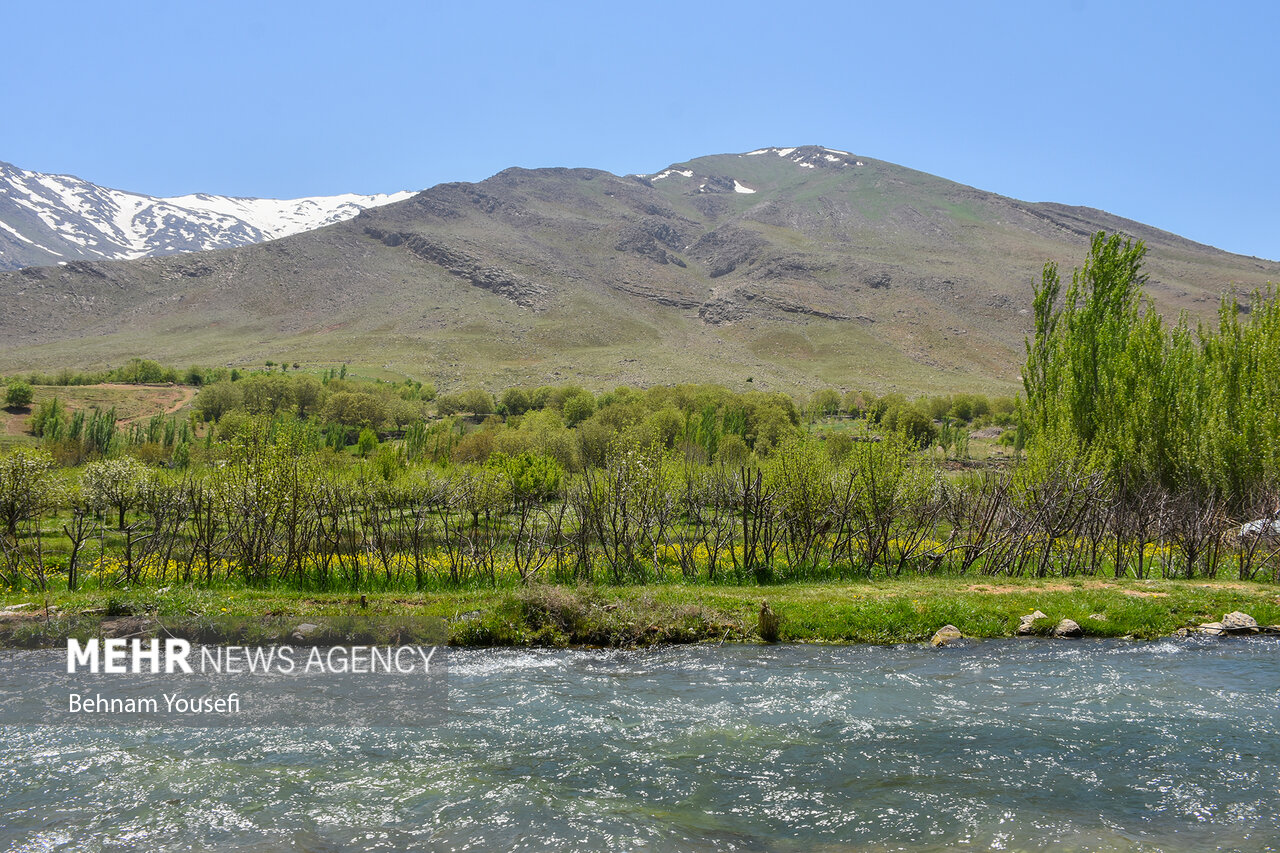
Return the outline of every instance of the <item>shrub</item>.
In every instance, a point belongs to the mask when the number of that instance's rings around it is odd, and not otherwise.
[[[20,381],[15,381],[8,386],[5,397],[5,403],[8,408],[23,409],[28,408],[31,404],[34,396],[32,387],[27,383]]]
[[[362,457],[367,457],[377,449],[379,443],[376,433],[371,429],[365,428],[361,430],[356,446],[358,454]]]

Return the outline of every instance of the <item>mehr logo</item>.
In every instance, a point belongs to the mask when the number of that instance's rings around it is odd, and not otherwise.
[[[92,639],[82,646],[78,639],[70,638],[67,647],[67,673],[75,673],[82,670],[94,673],[132,674],[147,673],[181,673],[191,674],[193,670],[189,661],[191,646],[188,641],[172,638],[144,641],[140,639],[129,640],[116,638],[104,640]]]

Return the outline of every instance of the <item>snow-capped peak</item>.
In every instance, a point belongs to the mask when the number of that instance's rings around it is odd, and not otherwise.
[[[820,166],[834,166],[842,168],[850,166],[862,166],[866,164],[845,151],[818,146],[780,147],[763,148],[751,151],[739,156],[755,156],[771,154],[790,160],[803,168],[816,168]]]
[[[411,192],[373,195],[350,194],[284,200],[241,198],[199,194],[160,198],[102,187],[72,176],[47,174],[24,170],[0,161],[0,270],[72,260],[118,260],[238,246],[277,238],[352,218],[364,209],[410,198]]]

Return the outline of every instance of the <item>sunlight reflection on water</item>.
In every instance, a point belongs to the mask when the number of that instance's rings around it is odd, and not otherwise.
[[[699,646],[648,651],[454,651],[449,665],[449,719],[424,729],[297,728],[260,730],[96,729],[8,726],[0,730],[1,844],[17,849],[417,849],[946,850],[961,845],[982,849],[1143,850],[1265,850],[1280,847],[1280,721],[1280,643],[1270,638],[1227,641],[1094,642],[992,641],[939,650],[926,647]]]

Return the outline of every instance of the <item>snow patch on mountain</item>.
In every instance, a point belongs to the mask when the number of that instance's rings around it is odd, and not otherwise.
[[[348,194],[283,200],[239,198],[202,194],[160,198],[102,187],[72,176],[39,173],[0,163],[0,269],[49,263],[55,258],[120,260],[238,246],[266,241],[350,219],[365,209],[407,199],[413,192],[369,195]]]
[[[182,208],[217,216],[224,216],[247,223],[272,239],[350,219],[364,209],[404,200],[413,197],[414,193],[406,191],[397,193],[368,195],[346,194],[322,197],[310,197],[288,200],[228,197],[198,194],[168,198],[163,200]]]
[[[864,162],[855,158],[849,152],[818,146],[773,147],[754,150],[739,156],[757,156],[770,153],[789,160],[804,168],[815,168],[825,165],[830,165],[842,168],[849,166],[864,166]]]

